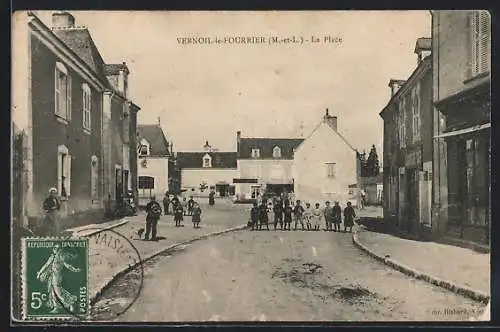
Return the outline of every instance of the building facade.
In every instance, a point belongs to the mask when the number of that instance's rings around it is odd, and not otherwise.
[[[138,157],[137,161],[138,177],[138,196],[139,206],[145,206],[150,199],[150,197],[154,195],[159,199],[172,189],[170,185],[171,181],[169,181],[171,175],[169,171],[171,170],[173,161],[173,152],[171,149],[171,145],[167,139],[159,123],[150,125],[138,125],[137,131],[138,147]]]
[[[240,130],[237,133],[237,175],[233,181],[238,199],[246,199],[255,198],[267,191],[279,194],[286,192],[293,192],[294,188],[293,169],[293,161],[295,149],[303,142],[303,139],[273,138],[242,138]]]
[[[229,197],[235,195],[235,187],[232,180],[237,176],[237,165],[236,152],[223,152],[217,151],[210,146],[207,141],[203,148],[204,152],[179,152],[177,155],[177,164],[181,171],[181,187],[189,194],[196,196],[207,196],[211,190],[214,190],[219,197]]]
[[[490,241],[491,155],[490,133],[491,121],[491,19],[488,11],[432,11],[432,36],[434,99],[435,111],[434,118],[439,123],[434,132],[434,140],[439,147],[434,155],[434,215],[439,224],[440,233],[450,237],[489,245]]]
[[[13,121],[18,131],[23,133],[22,160],[12,172],[20,174],[22,193],[12,199],[18,201],[17,205],[22,212],[18,219],[25,227],[34,222],[41,217],[41,204],[51,186],[57,188],[62,202],[61,213],[63,222],[62,229],[82,218],[102,220],[108,196],[106,185],[109,179],[104,167],[106,158],[105,143],[106,108],[104,96],[116,90],[109,82],[103,69],[105,65],[86,28],[76,26],[74,17],[66,12],[55,12],[52,17],[52,28],[47,27],[35,14],[28,12],[15,17],[19,20],[28,20],[16,25],[16,37],[26,41],[28,46],[20,45],[14,51],[19,60],[15,67]],[[123,145],[121,151],[123,156]]]
[[[296,148],[293,159],[293,169],[294,191],[296,198],[313,204],[317,202],[323,205],[325,201],[339,201],[343,207],[349,201],[355,206],[357,205],[358,193],[354,186],[357,184],[360,171],[360,161],[358,153],[338,131],[337,124],[337,117],[329,115],[328,108],[322,120],[305,140],[300,143]]]
[[[432,76],[431,38],[419,38],[416,43],[415,52],[417,56],[417,67],[407,80],[392,80],[388,83],[391,90],[391,98],[387,105],[380,114],[384,122],[383,176],[384,208],[384,218],[397,220],[397,226],[401,231],[409,233],[415,236],[419,236],[424,232],[432,232],[432,180],[433,142],[432,137],[433,129]]]

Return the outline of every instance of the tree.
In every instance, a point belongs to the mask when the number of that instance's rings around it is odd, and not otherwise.
[[[380,165],[377,152],[374,144],[372,146],[367,159],[366,160],[366,176],[377,176],[379,173],[380,169]]]
[[[367,165],[366,153],[364,149],[363,152],[364,153],[359,153],[360,164],[361,172],[361,177],[365,177],[368,176],[367,173],[366,163]]]

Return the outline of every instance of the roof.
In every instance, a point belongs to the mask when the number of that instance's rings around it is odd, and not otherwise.
[[[253,159],[251,155],[252,149],[256,148],[260,149],[260,159],[273,159],[273,151],[274,147],[278,146],[281,150],[281,159],[293,159],[294,151],[305,139],[289,138],[241,138],[239,143],[238,150],[239,154],[238,159]]]
[[[138,137],[138,141],[145,139],[149,143],[150,147],[150,156],[170,156],[169,147],[169,143],[166,138],[162,129],[158,124],[153,124],[151,125],[138,125],[137,128]]]
[[[202,168],[203,164],[202,159],[207,153],[212,159],[212,168],[237,168],[237,152],[178,152],[176,160],[179,168]]]
[[[107,75],[115,75],[119,74],[120,71],[125,71],[128,75],[129,73],[129,72],[128,68],[125,63],[121,63],[123,64],[105,64],[104,67],[104,73]]]
[[[432,68],[432,55],[428,55],[421,61],[405,83],[401,87],[390,99],[386,106],[382,110],[379,114],[383,119],[384,113],[388,110],[395,100],[399,100],[399,97],[407,91],[409,87],[413,86],[414,82],[419,76],[421,74],[426,72]]]
[[[429,51],[432,49],[432,39],[427,37],[422,37],[417,39],[415,48],[414,52],[416,53],[420,50],[424,50]]]
[[[338,131],[330,122],[323,118],[323,120],[318,123],[318,124],[305,139],[304,141],[308,139],[310,137],[319,129],[322,124],[325,124],[343,140],[346,145],[354,151],[357,152],[357,149],[354,148],[343,135],[341,135]],[[297,145],[297,149],[298,149],[300,145],[300,143],[298,147]]]
[[[77,27],[75,28],[53,28],[52,32],[62,41],[81,59],[105,82],[108,82],[104,72],[104,61],[92,39],[90,33],[86,27]]]

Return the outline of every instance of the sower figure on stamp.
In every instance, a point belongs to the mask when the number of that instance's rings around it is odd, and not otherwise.
[[[335,204],[333,208],[333,225],[334,229],[333,229],[336,233],[337,229],[339,232],[341,231],[340,227],[342,216],[342,210],[340,204],[339,206],[339,201],[335,201]]]
[[[149,240],[149,236],[151,233],[151,240],[157,240],[156,234],[157,236],[157,223],[160,218],[162,211],[160,204],[156,201],[156,197],[153,195],[150,202],[147,204],[146,209],[147,216],[146,217],[146,227],[145,240]]]
[[[259,208],[259,230],[262,229],[262,225],[265,225],[267,229],[268,230],[269,230],[268,219],[268,211],[267,202],[264,200],[263,200]]]
[[[62,286],[63,272],[64,268],[65,268],[73,272],[79,272],[80,269],[71,265],[66,261],[70,256],[70,255],[62,250],[58,244],[53,247],[53,252],[45,263],[37,273],[36,278],[47,284],[48,298],[46,305],[52,309],[51,313],[56,313],[61,309],[70,310],[70,312],[74,312],[74,306],[78,299],[78,296],[72,294]],[[61,308],[61,303],[65,307]]]
[[[57,196],[57,188],[50,188],[48,195],[45,199],[43,203],[43,209],[45,214],[43,220],[41,227],[44,235],[55,235],[59,233],[59,222],[58,213],[60,209],[60,204],[59,200]]]
[[[356,216],[354,209],[352,206],[351,202],[347,202],[347,206],[344,210],[344,232],[348,231],[347,230],[347,227],[349,227],[349,232],[352,232],[352,228],[354,224],[354,219]]]

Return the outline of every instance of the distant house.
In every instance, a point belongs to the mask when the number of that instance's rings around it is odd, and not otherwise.
[[[217,151],[210,146],[207,141],[203,148],[204,151],[196,152],[181,152],[177,153],[177,165],[180,169],[181,187],[189,194],[197,196],[207,196],[211,189],[215,191],[218,196],[223,197],[235,195],[235,189],[232,183],[237,173],[237,167],[236,152],[221,152]]]
[[[249,198],[255,198],[266,191],[272,192],[278,194],[285,192],[293,192],[294,188],[294,183],[292,167],[295,150],[304,139],[282,138],[242,138],[240,130],[237,133],[237,175],[234,180],[236,195],[242,199]]]
[[[383,174],[381,173],[376,176],[370,177],[359,177],[359,185],[361,190],[365,190],[366,195],[365,200],[366,205],[382,205],[383,201]]]
[[[169,183],[170,171],[173,166],[173,161],[171,147],[160,125],[158,124],[148,124],[144,125],[138,125],[137,133],[138,149],[138,159],[137,163],[138,175],[138,192],[139,206],[145,206],[149,200],[151,196],[155,195],[160,200],[170,188]]]
[[[353,185],[357,184],[360,167],[358,153],[337,130],[337,117],[329,115],[328,108],[323,119],[303,142],[296,147],[293,161],[295,197],[306,202],[324,204],[325,200],[333,201],[338,200],[344,207],[348,200],[356,206],[358,192]]]

